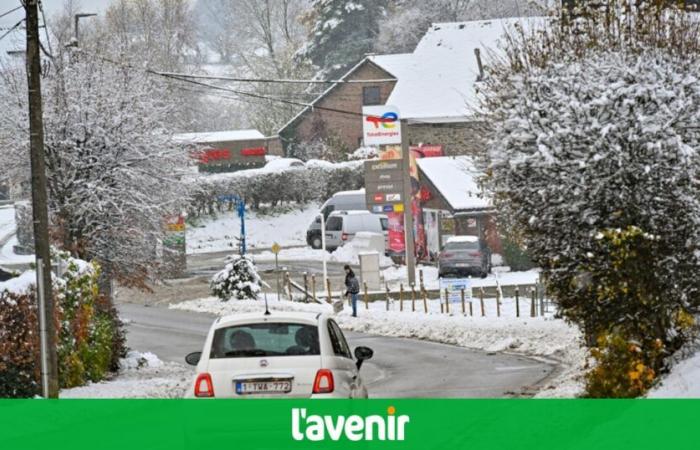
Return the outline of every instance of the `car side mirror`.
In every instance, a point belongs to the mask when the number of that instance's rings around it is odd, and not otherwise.
[[[193,352],[186,355],[185,360],[187,364],[194,366],[196,366],[199,362],[201,358],[202,354],[202,352]]]
[[[373,350],[368,347],[360,346],[356,347],[354,352],[356,360],[356,365],[358,370],[360,369],[364,361],[372,358],[373,354]]]

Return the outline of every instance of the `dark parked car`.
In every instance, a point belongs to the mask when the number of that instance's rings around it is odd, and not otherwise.
[[[438,265],[439,277],[443,278],[456,277],[468,277],[475,276],[485,278],[490,271],[490,253],[485,243],[476,236],[456,236],[449,238],[439,255],[438,260]]]

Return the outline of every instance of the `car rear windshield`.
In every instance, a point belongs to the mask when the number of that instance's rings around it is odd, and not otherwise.
[[[297,323],[256,323],[252,324],[240,325],[217,329],[214,334],[210,359],[273,356],[320,355],[320,350],[317,326]]]
[[[479,250],[479,242],[459,241],[457,242],[449,242],[446,244],[446,248],[452,250]]]

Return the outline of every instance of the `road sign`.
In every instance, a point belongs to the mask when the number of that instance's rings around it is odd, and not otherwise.
[[[395,106],[381,105],[379,106],[369,106],[363,107],[363,134],[364,144],[368,146],[395,144],[401,143],[401,132],[399,111]]]
[[[276,242],[274,242],[271,248],[271,250],[276,256],[281,250],[281,246]]]
[[[404,166],[402,160],[380,160],[378,161],[369,161],[365,162],[365,177],[366,199],[369,210],[375,213],[382,212],[400,212],[404,209],[399,210],[395,208],[403,203],[403,170]]]

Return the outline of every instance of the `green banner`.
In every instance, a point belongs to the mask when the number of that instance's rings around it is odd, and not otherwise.
[[[225,400],[4,400],[0,402],[0,449],[134,450],[139,449],[308,449],[313,448],[362,449],[538,449],[596,449],[683,449],[698,448],[697,430],[700,419],[700,400],[361,400],[357,401]]]

